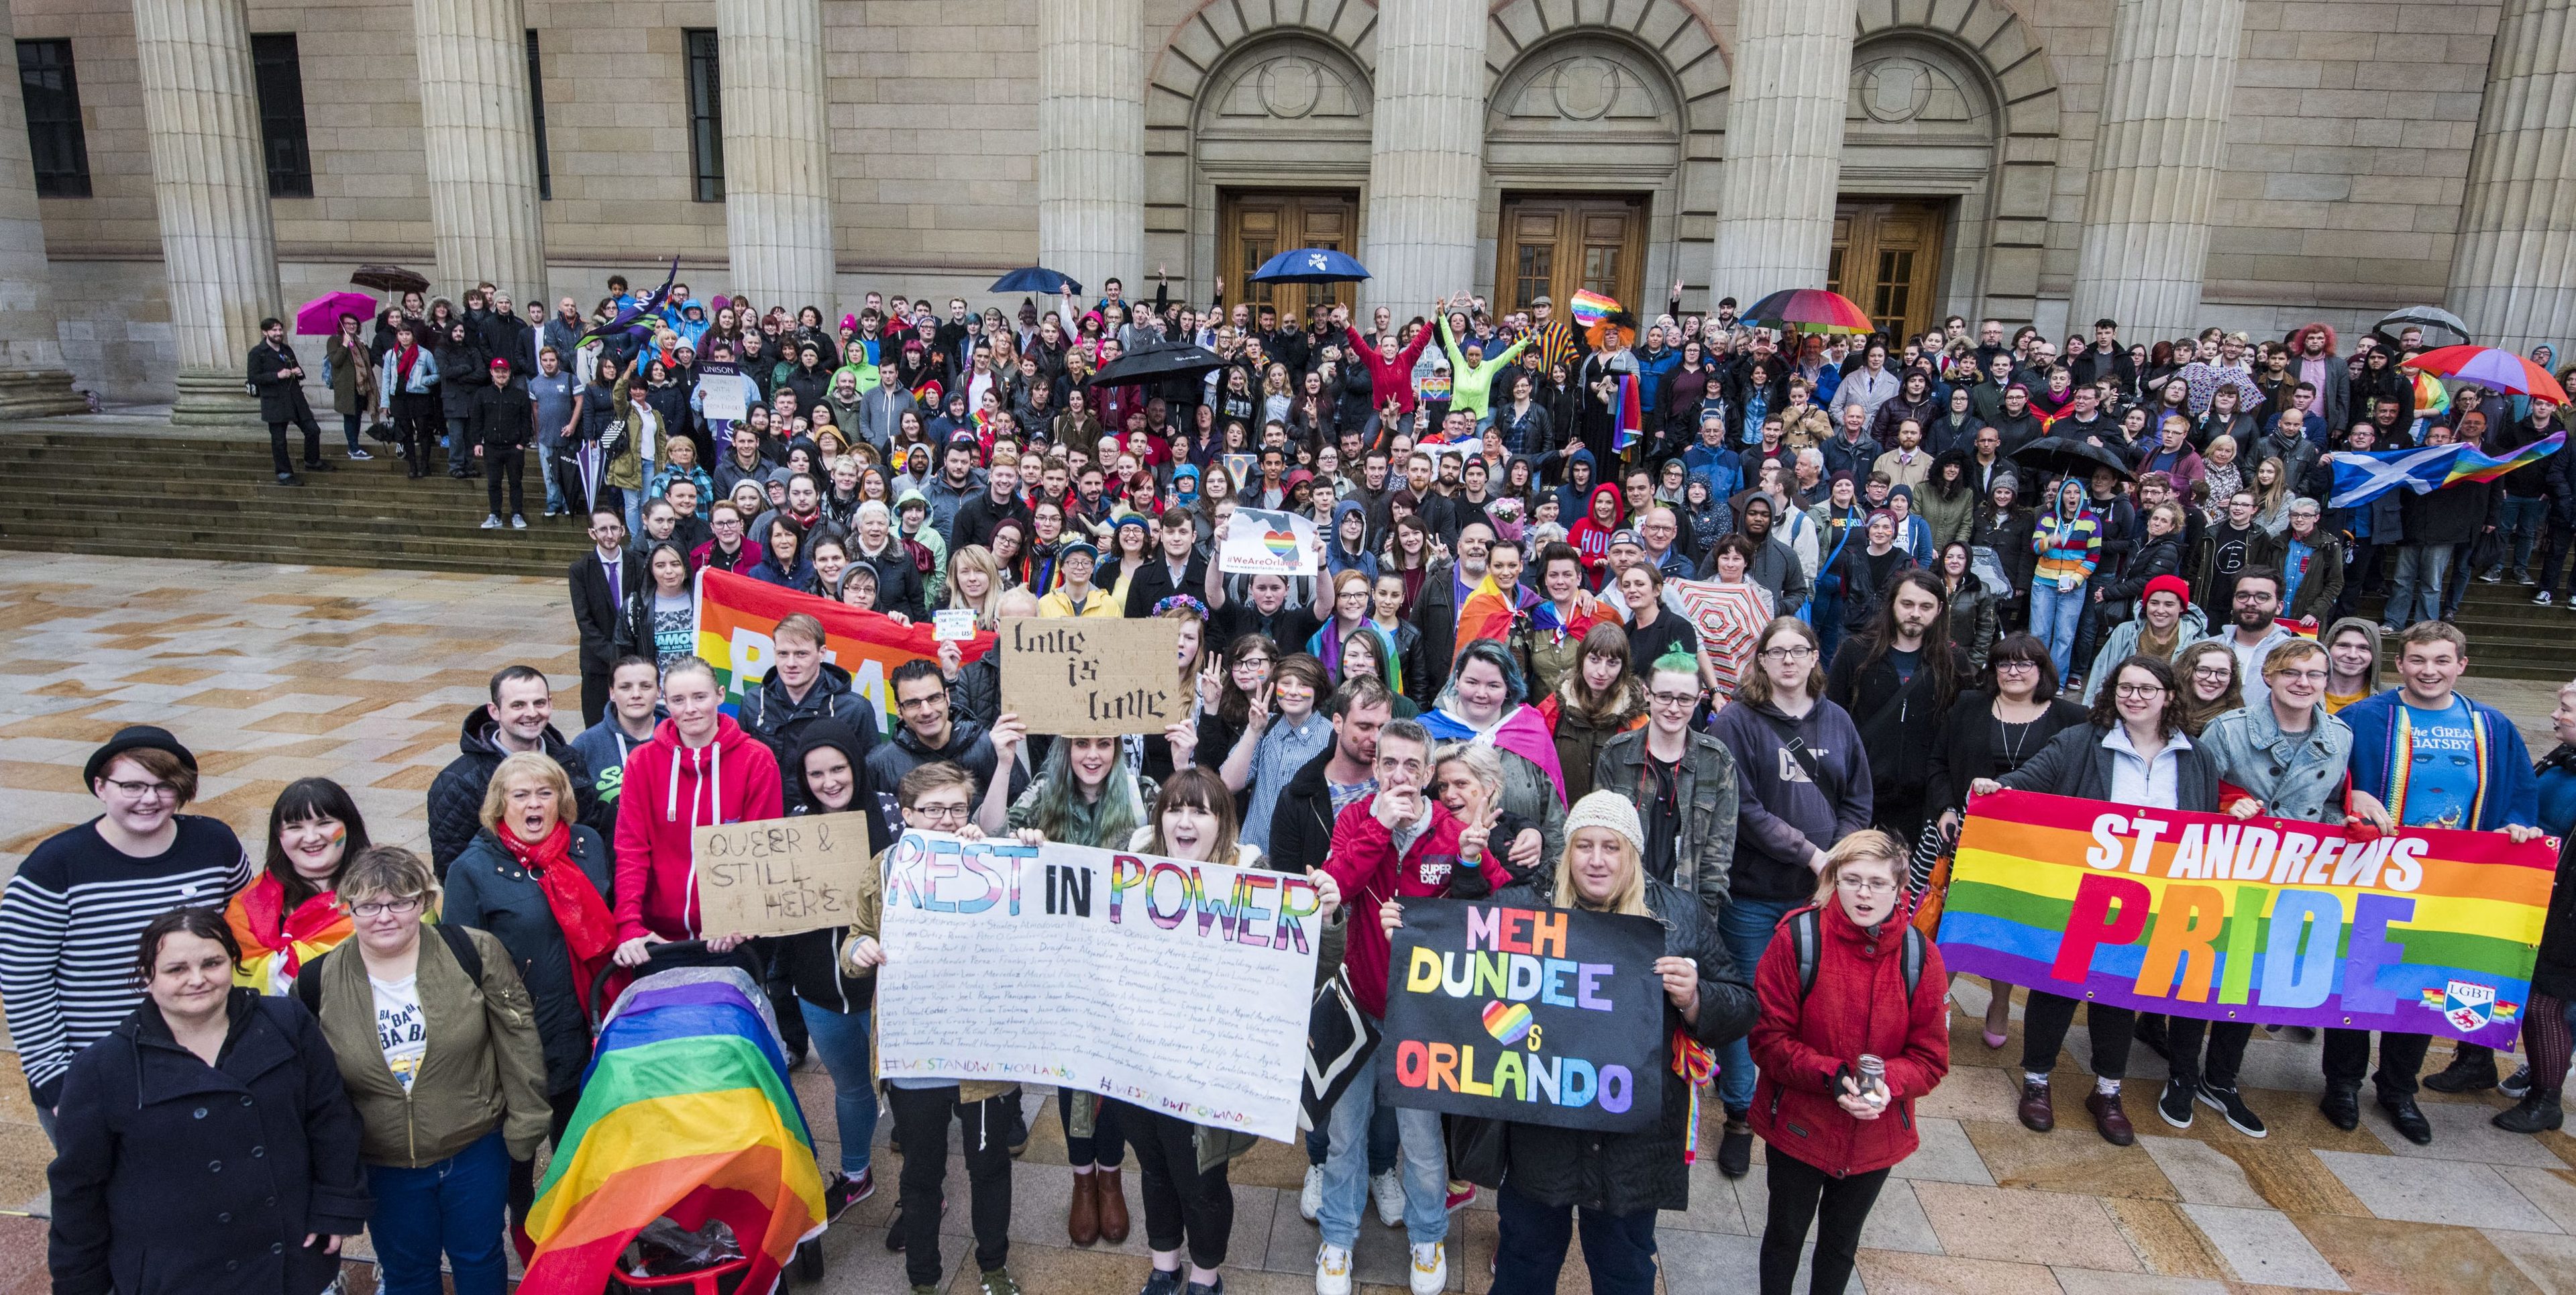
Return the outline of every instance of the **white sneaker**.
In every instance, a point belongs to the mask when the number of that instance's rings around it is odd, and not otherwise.
[[[488,515],[481,524],[480,529],[498,529],[502,527],[502,523],[498,515]]]
[[[1438,1295],[1445,1289],[1447,1274],[1444,1242],[1411,1244],[1410,1289],[1414,1295]]]
[[[1307,1222],[1315,1222],[1319,1216],[1323,1187],[1323,1166],[1310,1164],[1306,1169],[1299,1199],[1299,1212]]]
[[[1318,1247],[1315,1282],[1317,1295],[1348,1295],[1352,1288],[1352,1254],[1349,1249],[1325,1243]]]
[[[364,449],[353,449],[348,451],[347,456],[351,461],[371,461],[374,456]]]
[[[528,522],[522,514],[513,514],[510,523],[513,529],[528,529]]]
[[[1400,1169],[1391,1169],[1371,1178],[1370,1189],[1382,1225],[1391,1228],[1403,1226],[1406,1201]]]

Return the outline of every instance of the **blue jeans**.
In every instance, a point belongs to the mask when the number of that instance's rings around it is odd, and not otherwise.
[[[2549,500],[2545,497],[2526,497],[2506,496],[2499,503],[2498,530],[2499,539],[2511,539],[2511,568],[2518,573],[2528,572],[2532,551],[2546,528]],[[2490,572],[2502,570],[2502,562]]]
[[[870,1061],[870,1013],[863,1011],[845,1014],[803,999],[800,1007],[813,1051],[821,1060],[833,1081],[842,1173],[855,1178],[869,1171],[873,1134],[880,1117]]]
[[[438,1295],[443,1290],[440,1266],[442,1250],[452,1270],[455,1295],[502,1295],[507,1277],[502,1244],[510,1157],[498,1128],[451,1158],[418,1168],[369,1165],[367,1171],[375,1207],[368,1226],[379,1264],[380,1295]]]
[[[348,449],[353,455],[361,450],[360,435],[363,418],[360,414],[342,415],[343,427]]]
[[[2031,591],[2030,632],[2047,645],[2058,679],[2062,683],[2070,672],[2082,610],[2087,599],[2082,584],[2072,592],[2061,591],[2054,582],[2035,581]]]
[[[1749,979],[1772,938],[1780,921],[1801,901],[1734,898],[1725,905],[1719,915],[1719,934],[1739,974]],[[1720,1048],[1719,1097],[1730,1117],[1741,1117],[1751,1106],[1758,1074],[1746,1042],[1740,1037]]]
[[[1396,1048],[1382,1040],[1370,1062],[1370,1072],[1356,1077],[1333,1108],[1327,1125],[1330,1144],[1324,1167],[1323,1196],[1318,1221],[1324,1243],[1347,1249],[1355,1245],[1361,1217],[1368,1204],[1367,1131],[1377,1108],[1377,1073],[1393,1071]],[[1404,1222],[1411,1243],[1425,1244],[1444,1241],[1448,1228],[1446,1163],[1441,1121],[1438,1112],[1395,1107],[1405,1199]]]
[[[1371,1122],[1368,1135],[1369,1150],[1368,1169],[1372,1178],[1395,1167],[1399,1153],[1399,1139],[1392,1107],[1380,1107]],[[1310,1165],[1320,1167],[1326,1162],[1331,1142],[1329,1124],[1308,1130],[1305,1140]]]
[[[2391,591],[2381,618],[2383,629],[2400,630],[2419,621],[2438,618],[2445,581],[2457,545],[2409,543],[2399,546]]]
[[[445,444],[450,471],[453,472],[466,465],[466,460],[472,457],[471,447],[467,437],[468,419],[461,417],[449,417],[444,420],[446,429]]]
[[[547,508],[550,513],[562,509],[566,503],[554,469],[559,452],[560,438],[557,432],[545,431],[540,433],[537,444],[535,462],[545,490]]]
[[[1558,1289],[1558,1279],[1567,1249],[1578,1224],[1593,1295],[1653,1295],[1656,1277],[1655,1209],[1620,1216],[1590,1208],[1546,1206],[1517,1191],[1507,1182],[1497,1195],[1497,1261],[1491,1295],[1550,1295]]]

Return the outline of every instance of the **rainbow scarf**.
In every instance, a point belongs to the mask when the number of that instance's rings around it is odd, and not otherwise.
[[[2390,708],[2385,805],[2393,821],[2405,826],[2412,767],[2412,729],[2408,706],[2401,701]],[[2471,704],[2468,708],[2473,747],[2477,791],[2470,799],[2469,818],[2465,823],[2436,825],[2472,831],[2482,830],[2480,824],[2486,795],[2490,749],[2489,734],[2484,714]]]
[[[1466,647],[1482,638],[1506,643],[1519,610],[1518,599],[1505,596],[1488,575],[1483,577],[1459,606],[1452,665]]]
[[[751,1262],[738,1285],[745,1291],[770,1291],[801,1241],[821,1233],[826,1219],[822,1179],[766,999],[746,974],[729,966],[659,972],[627,989],[600,1033],[574,1120],[557,1147],[525,1226],[536,1247],[520,1290],[527,1295],[593,1295],[604,1288],[635,1233],[662,1215],[693,1231],[712,1218],[725,1220]]]
[[[349,915],[337,906],[335,893],[326,892],[312,897],[289,913],[284,911],[284,889],[276,877],[264,873],[236,896],[227,907],[226,919],[244,955],[235,972],[234,983],[270,995],[285,995],[304,965],[345,941],[355,929]]]
[[[1689,1035],[1684,1028],[1676,1028],[1671,1035],[1671,1067],[1675,1074],[1685,1079],[1689,1091],[1690,1109],[1683,1157],[1686,1165],[1696,1163],[1700,1145],[1701,1090],[1714,1082],[1720,1067],[1716,1053]]]

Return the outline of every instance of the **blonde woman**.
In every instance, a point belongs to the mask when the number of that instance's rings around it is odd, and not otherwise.
[[[997,628],[999,603],[1004,587],[999,564],[991,550],[981,545],[968,545],[957,550],[951,558],[948,606],[953,609],[970,609],[976,613],[978,630],[991,631]]]

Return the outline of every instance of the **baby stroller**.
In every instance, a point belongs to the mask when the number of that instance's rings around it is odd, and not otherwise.
[[[588,1005],[598,1033],[575,1117],[553,1156],[526,1225],[536,1247],[520,1289],[526,1295],[600,1295],[604,1292],[667,1292],[673,1295],[770,1295],[788,1272],[810,1283],[823,1275],[819,1238],[827,1223],[824,1186],[771,1009],[748,951],[716,956],[696,940],[653,945],[653,960],[602,1017],[598,998],[616,968],[604,968],[592,985]]]

